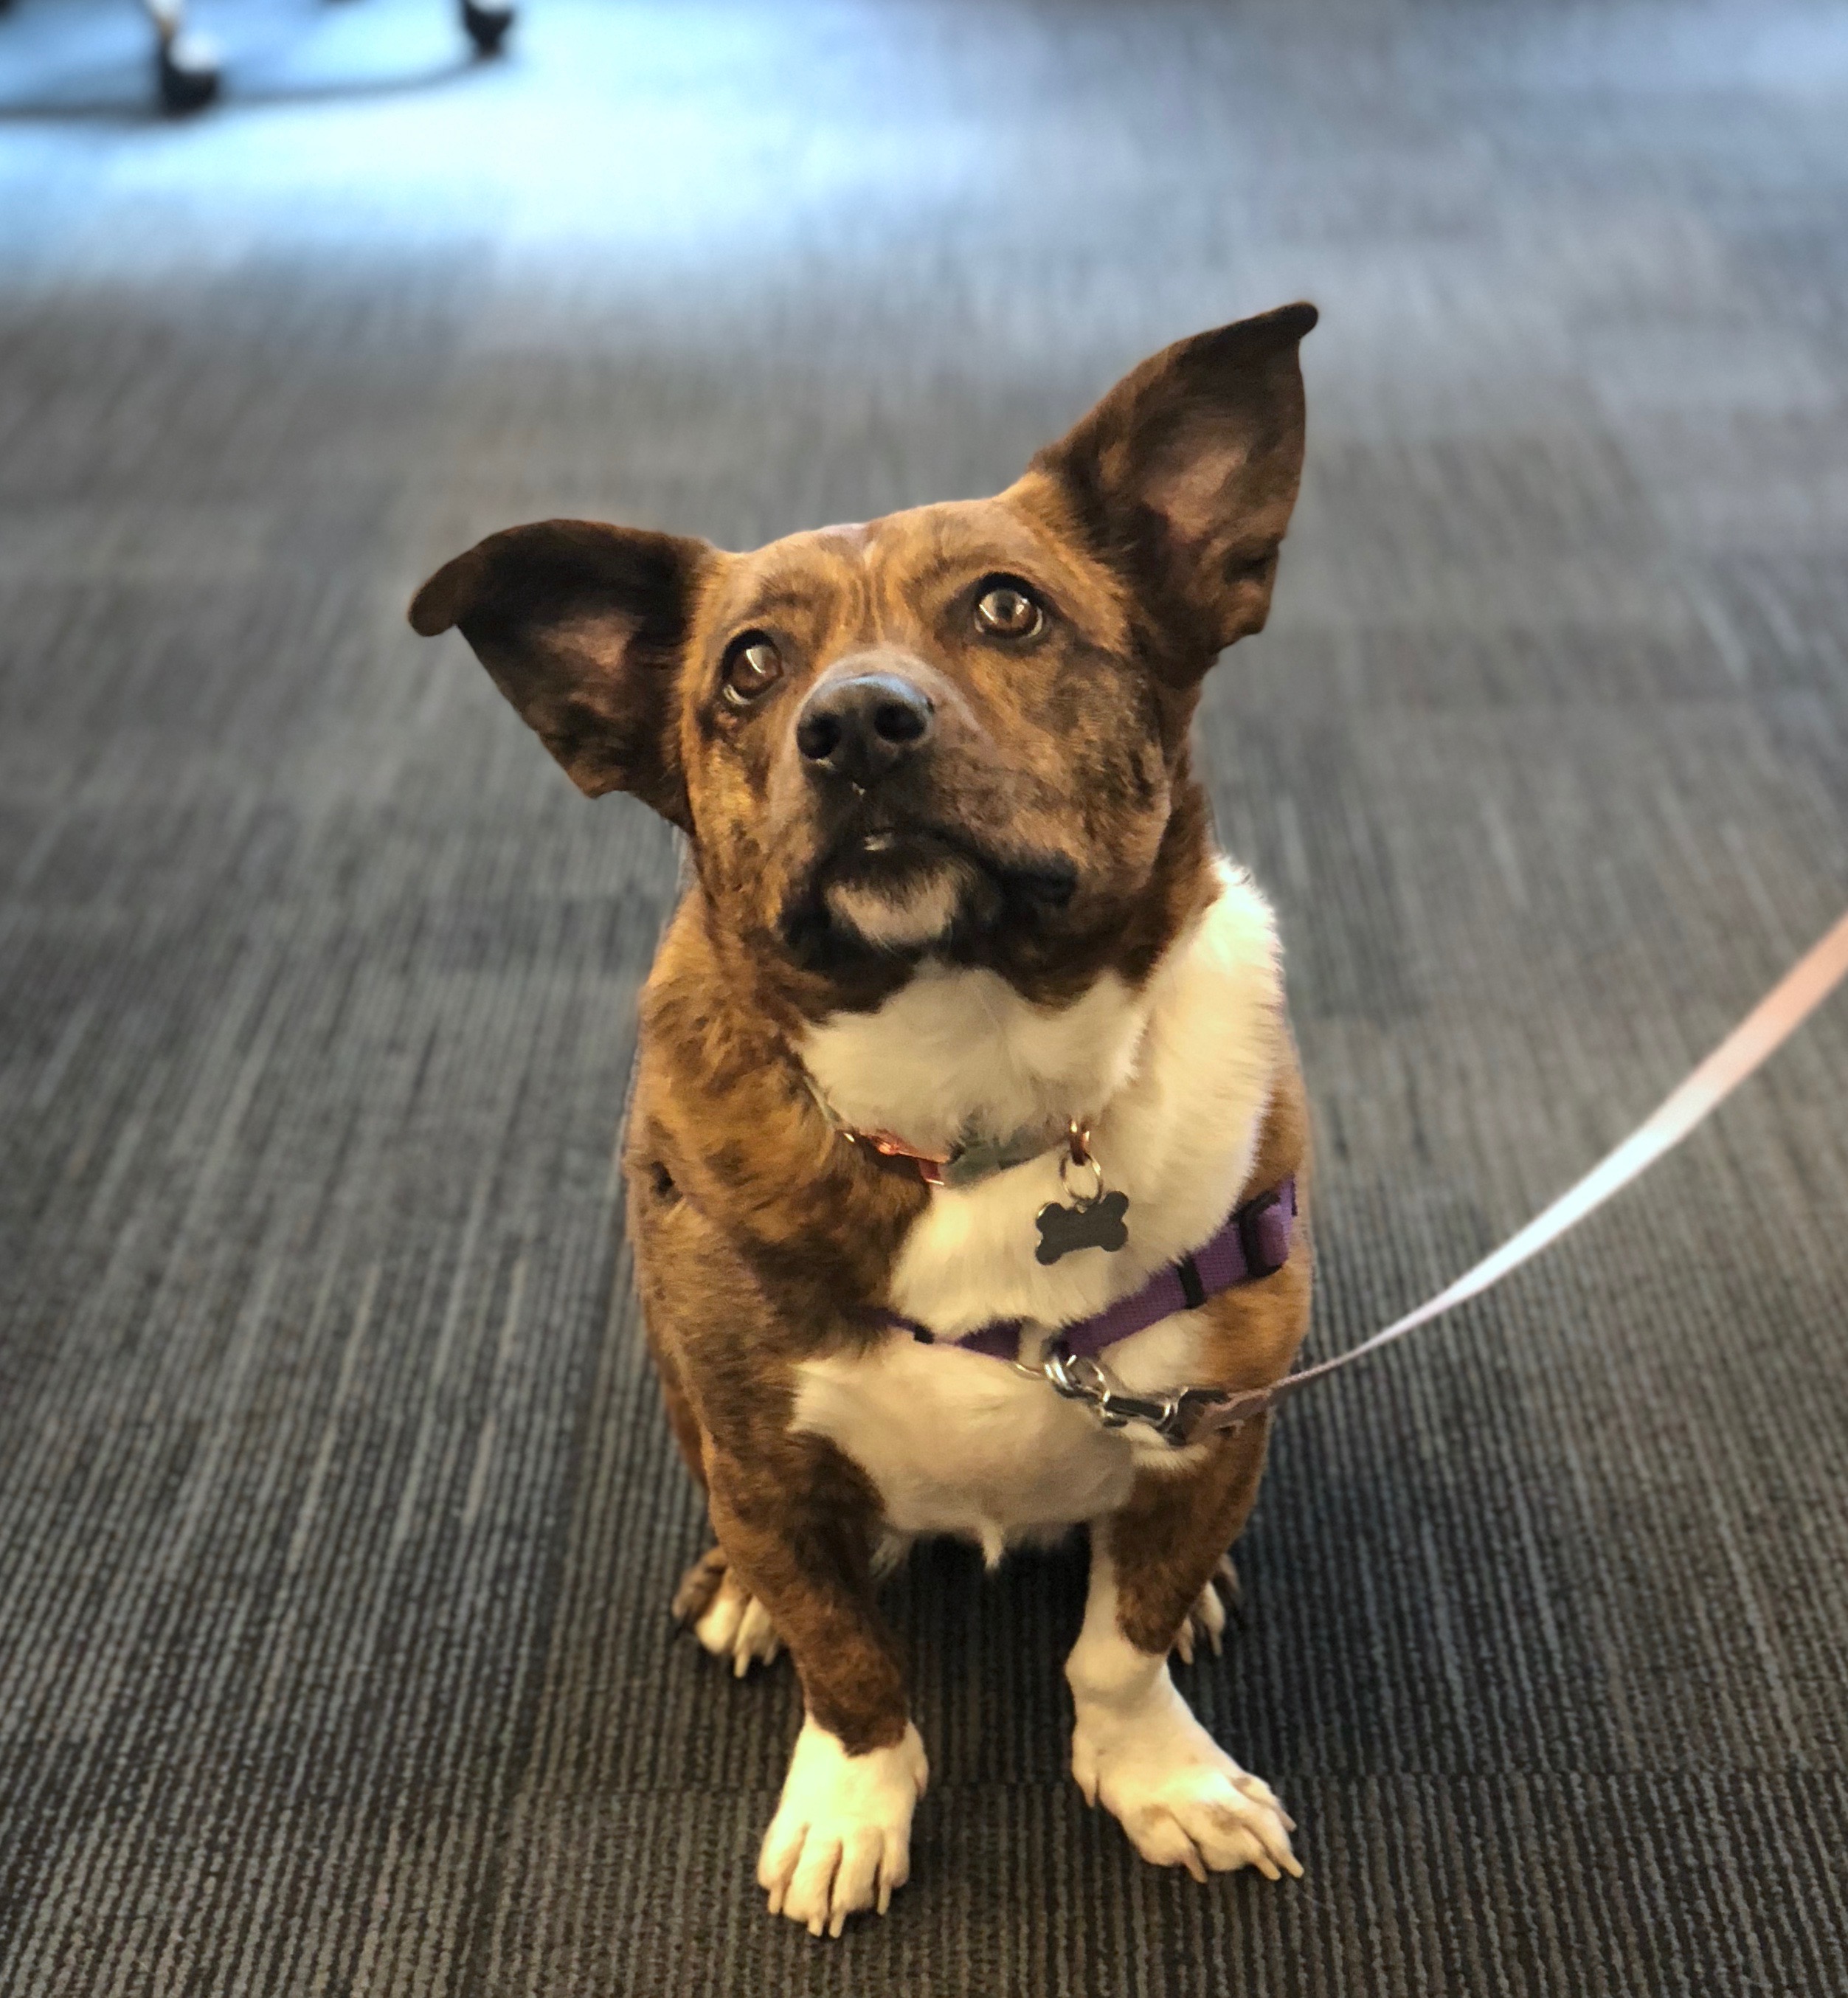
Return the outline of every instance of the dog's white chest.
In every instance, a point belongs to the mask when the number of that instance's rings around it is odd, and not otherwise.
[[[1082,1248],[1048,1266],[1038,1261],[1038,1210],[1060,1195],[1057,1156],[1045,1155],[966,1187],[937,1189],[907,1239],[890,1279],[891,1308],[939,1335],[931,1345],[898,1332],[870,1352],[810,1361],[799,1367],[794,1426],[830,1436],[873,1478],[891,1525],[902,1533],[951,1532],[976,1538],[993,1557],[1004,1543],[1107,1514],[1124,1503],[1140,1460],[1160,1460],[1166,1447],[1146,1433],[1104,1431],[1088,1412],[1003,1361],[941,1343],[1002,1318],[1048,1331],[1099,1311],[1207,1239],[1234,1204],[1249,1173],[1282,1043],[1280,990],[1270,912],[1246,879],[1228,873],[1218,900],[1137,995],[1103,983],[1063,1015],[1041,1015],[983,972],[917,980],[882,1011],[817,1028],[804,1052],[812,1075],[850,1120],[914,1139],[1067,1115],[1093,1117],[1093,1147],[1111,1187],[1128,1194],[1128,1244],[1119,1252]],[[1111,1348],[1109,1365],[1131,1388],[1152,1391],[1197,1379],[1192,1322],[1182,1313]],[[952,1028],[941,1064],[921,1061],[933,1018]]]
[[[1120,1435],[1105,1432],[1086,1411],[997,1359],[940,1346],[927,1346],[900,1333],[871,1355],[810,1362],[801,1369],[797,1426],[830,1436],[873,1478],[890,1526],[901,1534],[951,1533],[976,1540],[993,1561],[1007,1542],[1057,1532],[1072,1523],[1114,1510],[1126,1498],[1135,1468],[1131,1445]]]

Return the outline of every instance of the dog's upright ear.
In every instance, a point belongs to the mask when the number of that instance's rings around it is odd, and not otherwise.
[[[493,534],[440,569],[419,589],[409,610],[413,628],[428,637],[458,626],[500,689],[580,789],[592,797],[617,789],[631,793],[682,828],[692,829],[676,729],[680,665],[696,592],[717,552],[702,542],[588,521],[554,519]]]
[[[1178,648],[1173,663],[1185,677],[1204,672],[1220,650],[1265,624],[1279,551],[1297,496],[1304,452],[1304,399],[1297,347],[1319,317],[1315,306],[1298,302],[1183,340],[1151,357],[1119,382],[1065,437],[1038,453],[1031,468],[1057,482],[1091,544],[1128,579]]]

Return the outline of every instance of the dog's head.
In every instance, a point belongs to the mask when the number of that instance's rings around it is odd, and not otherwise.
[[[427,636],[458,625],[503,692],[584,792],[630,791],[689,834],[703,884],[727,931],[783,968],[807,995],[883,989],[925,954],[1044,979],[1102,957],[1138,927],[1188,800],[1197,835],[1198,794],[1187,773],[1187,732],[1200,679],[1222,648],[1263,626],[1301,469],[1305,417],[1297,347],[1317,314],[1297,304],[1182,341],[1143,363],[997,498],[922,506],[869,524],[796,534],[744,555],[660,534],[579,521],[545,521],[492,535],[432,576],[412,604],[412,624]]]

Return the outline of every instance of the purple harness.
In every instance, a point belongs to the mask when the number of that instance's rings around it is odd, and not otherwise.
[[[1069,1323],[1058,1330],[1055,1348],[1073,1357],[1089,1357],[1182,1310],[1199,1308],[1208,1298],[1242,1284],[1265,1278],[1282,1268],[1288,1260],[1296,1212],[1295,1183],[1293,1177],[1233,1211],[1214,1235],[1202,1246],[1151,1277],[1143,1286],[1097,1313]],[[885,1311],[881,1322],[910,1332],[921,1343],[949,1345],[1010,1361],[1016,1357],[1023,1319],[995,1320],[955,1339],[940,1339],[929,1329],[899,1314]]]

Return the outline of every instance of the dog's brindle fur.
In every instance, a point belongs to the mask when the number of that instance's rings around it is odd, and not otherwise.
[[[412,621],[427,634],[458,624],[509,698],[585,793],[628,790],[687,832],[696,870],[647,983],[627,1154],[630,1229],[649,1336],[679,1447],[706,1490],[722,1555],[690,1575],[681,1606],[697,1614],[728,1568],[765,1608],[797,1664],[808,1712],[855,1756],[897,1742],[907,1728],[904,1668],[874,1599],[879,1498],[869,1475],[830,1440],[791,1429],[797,1364],[893,1337],[876,1319],[906,1231],[933,1197],[910,1167],[844,1141],[821,1115],[795,1054],[805,1028],[845,1010],[871,1010],[912,977],[922,952],[870,947],[830,907],[827,886],[868,866],[856,849],[869,823],[900,829],[900,852],[873,885],[901,894],[907,867],[951,868],[960,897],[952,929],[927,945],[937,961],[990,969],[1043,1007],[1073,1001],[1107,970],[1135,990],[1218,892],[1207,806],[1187,741],[1200,679],[1224,647],[1262,627],[1301,467],[1304,406],[1296,348],[1315,313],[1296,306],[1180,343],[1143,364],[1003,494],[792,537],[749,555],[596,523],[551,521],[495,534],[440,571],[417,596]],[[1128,1504],[1104,1523],[1122,1633],[1141,1651],[1165,1655],[1254,1502],[1266,1439],[1255,1424],[1137,1478]],[[932,747],[867,797],[814,783],[793,741],[796,712],[813,686],[871,669],[901,672],[928,696],[938,722]],[[1256,1387],[1286,1372],[1306,1326],[1311,1282],[1307,1219],[1283,1270],[1208,1303],[1202,1380]],[[1286,1031],[1248,1194],[1295,1174],[1306,1210],[1307,1115]],[[1016,641],[979,631],[973,607],[997,576],[1027,581],[1046,609],[1043,630]],[[785,677],[748,706],[727,698],[723,674],[743,634],[774,642]]]

